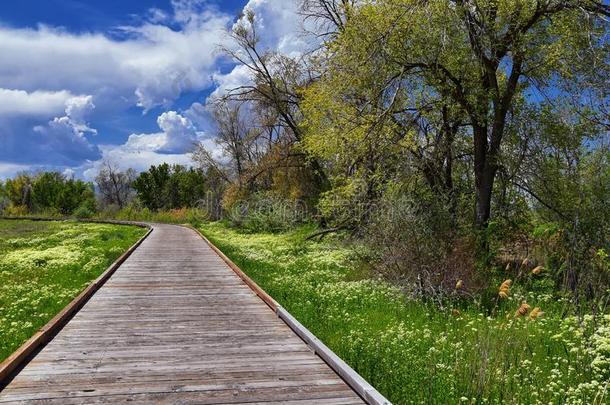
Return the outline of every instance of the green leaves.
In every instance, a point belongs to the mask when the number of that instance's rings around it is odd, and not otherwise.
[[[202,170],[191,168],[179,165],[170,166],[166,163],[156,166],[151,166],[148,171],[140,173],[133,185],[142,204],[147,208],[154,211],[159,210],[166,210],[187,207],[194,207],[198,201],[205,197],[206,187],[206,177]]]
[[[78,208],[91,212],[95,211],[96,205],[93,184],[86,182],[66,177],[58,172],[43,172],[33,176],[25,173],[19,174],[13,178],[6,180],[5,191],[11,205],[9,209],[25,214],[42,213],[46,215],[72,215]]]

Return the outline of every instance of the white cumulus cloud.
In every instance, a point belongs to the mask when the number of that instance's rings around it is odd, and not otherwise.
[[[32,116],[41,116],[46,117],[60,113],[64,109],[66,101],[74,96],[70,92],[65,90],[59,91],[42,91],[38,90],[31,92],[2,88],[0,88],[0,119],[5,119],[13,117]]]
[[[147,151],[162,154],[184,154],[189,152],[193,149],[194,145],[199,139],[203,139],[204,134],[197,131],[191,120],[181,115],[174,111],[169,111],[162,114],[156,119],[161,132],[148,134],[134,134],[130,135],[126,143],[120,146],[121,148],[135,152]]]
[[[92,96],[87,96],[79,96],[68,99],[65,103],[65,115],[49,121],[47,125],[34,127],[34,132],[40,135],[40,148],[52,155],[59,155],[64,159],[76,161],[83,160],[94,160],[102,157],[97,146],[92,144],[86,137],[87,134],[97,134],[96,130],[89,127],[85,120],[87,115],[95,108],[92,100]]]
[[[195,141],[205,142],[214,153],[221,153],[212,139],[205,135],[213,126],[203,98],[184,111],[168,111],[176,108],[173,103],[183,95],[215,89],[212,98],[251,80],[246,67],[238,66],[224,73],[227,61],[217,49],[232,46],[225,32],[235,21],[235,16],[222,12],[205,0],[171,0],[172,10],[150,9],[144,12],[139,23],[114,28],[107,32],[72,33],[62,28],[41,25],[31,28],[16,28],[0,25],[0,53],[11,56],[0,60],[0,165],[5,173],[23,167],[72,167],[77,173],[92,172],[102,157],[141,170],[162,162],[189,164],[190,160],[187,154]],[[298,10],[298,1],[266,0],[250,0],[245,7],[255,11],[262,48],[273,49],[296,57],[311,47],[311,39],[304,35]],[[107,116],[119,117],[135,105],[145,113],[160,107],[166,111],[157,117],[159,131],[154,133],[131,133],[124,141],[108,140],[101,124],[98,136],[95,123]]]
[[[197,140],[197,132],[191,120],[173,111],[169,111],[160,115],[157,121],[160,128],[165,133],[165,144],[157,151],[164,153],[184,153],[193,149],[193,145]]]

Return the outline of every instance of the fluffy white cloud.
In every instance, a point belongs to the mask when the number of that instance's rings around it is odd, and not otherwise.
[[[100,158],[102,151],[87,138],[96,133],[85,120],[93,109],[93,98],[97,107],[97,117],[107,114],[121,114],[136,104],[146,111],[157,106],[168,106],[184,92],[201,91],[213,84],[212,75],[215,70],[218,57],[216,47],[226,39],[224,33],[233,18],[208,5],[202,0],[173,0],[174,13],[166,13],[159,10],[150,10],[139,25],[117,27],[111,34],[93,33],[71,33],[63,29],[41,25],[35,28],[13,28],[0,25],[0,53],[11,56],[0,60],[0,162],[9,165],[31,164],[31,168],[67,165],[75,167]],[[193,129],[162,120],[161,124],[170,127],[159,146],[167,153],[183,152],[193,137]],[[105,134],[101,133],[95,143],[104,143]],[[85,94],[93,96],[82,98],[75,94]]]
[[[165,153],[184,153],[193,149],[193,145],[197,140],[197,132],[193,124],[189,119],[178,114],[174,111],[170,111],[160,115],[157,121],[159,126],[165,135],[165,142],[158,152]]]
[[[23,165],[8,163],[4,163],[0,162],[0,179],[5,178],[13,177],[14,176],[19,172],[23,171],[27,171],[31,167],[27,165]]]
[[[66,168],[62,173],[66,178],[70,179],[75,177],[75,172],[74,170],[70,168]]]
[[[84,161],[100,159],[100,150],[86,137],[96,134],[96,130],[89,127],[86,119],[95,107],[92,96],[74,96],[67,92],[33,92],[9,91],[0,93],[5,101],[13,101],[18,111],[11,110],[4,104],[4,114],[0,114],[0,162],[9,167],[30,164],[37,167],[78,165]],[[43,119],[48,121],[44,124],[39,124]]]
[[[85,96],[73,97],[67,100],[66,101],[66,107],[65,112],[67,117],[69,117],[71,121],[78,125],[86,125],[85,120],[87,115],[88,115],[95,109],[95,105],[93,103],[93,98],[91,95]]]
[[[163,147],[166,141],[166,137],[164,133],[154,133],[150,134],[131,134],[128,139],[126,143],[120,146],[119,147],[125,150],[137,153],[144,152],[156,152]]]
[[[226,94],[229,90],[237,88],[241,86],[252,84],[252,77],[250,69],[244,65],[236,65],[230,72],[225,74],[217,73],[213,76],[214,81],[216,85],[216,89],[212,92],[208,98],[208,102],[213,100]]]
[[[210,151],[215,158],[223,160],[223,150],[216,144],[215,140],[207,137],[205,133],[197,130],[190,119],[174,111],[169,111],[160,115],[157,120],[161,132],[144,134],[131,134],[126,142],[120,145],[99,145],[103,156],[100,161],[92,162],[81,169],[85,178],[92,180],[101,167],[101,161],[106,160],[112,161],[124,170],[132,168],[138,171],[146,170],[152,165],[156,165],[166,162],[170,164],[180,164],[189,166],[193,163],[188,154],[193,148],[195,143],[200,142]]]
[[[304,26],[302,17],[299,12],[300,5],[301,1],[271,0],[250,0],[243,9],[253,11],[256,17],[255,20],[257,31],[260,35],[260,45],[265,48],[274,49],[288,56],[298,56],[310,49],[319,41],[307,33],[309,27]]]
[[[38,147],[43,151],[47,152],[49,156],[55,156],[64,160],[77,162],[83,160],[94,160],[101,157],[98,147],[94,145],[87,139],[86,135],[91,134],[95,135],[98,131],[89,127],[85,120],[87,115],[95,108],[92,100],[92,96],[79,96],[68,99],[65,103],[65,115],[61,117],[57,117],[52,120],[45,126],[38,126],[34,127],[34,132],[40,135]]]
[[[29,93],[22,90],[15,90],[0,88],[0,119],[5,119],[13,117],[32,116],[39,116],[46,117],[58,114],[65,108],[66,101],[74,96],[69,92],[64,90],[60,91],[34,91]]]
[[[152,165],[158,165],[163,163],[174,164],[191,165],[192,163],[188,155],[182,154],[159,154],[153,150],[141,148],[141,149],[132,148],[125,145],[99,145],[102,155],[102,159],[83,166],[81,169],[83,173],[83,177],[87,180],[92,181],[99,171],[103,160],[111,161],[116,164],[120,169],[124,170],[131,168],[139,172],[147,170]]]
[[[134,134],[130,135],[126,143],[120,147],[133,152],[140,152],[144,151],[153,152],[161,154],[183,154],[187,153],[193,149],[194,145],[198,140],[203,138],[204,134],[197,131],[191,120],[181,115],[174,111],[169,111],[162,114],[157,118],[157,122],[162,132],[149,134]]]
[[[160,130],[156,133],[133,134],[121,145],[108,145],[103,132],[93,139],[96,132],[87,121],[95,108],[95,119],[107,114],[119,114],[136,105],[146,111],[161,106],[168,110],[173,102],[186,92],[199,92],[216,85],[213,97],[224,93],[229,89],[248,82],[250,75],[245,67],[239,65],[226,74],[219,74],[219,46],[231,46],[224,31],[234,22],[234,17],[218,11],[205,0],[172,0],[173,13],[150,8],[139,24],[118,27],[111,34],[91,33],[70,33],[63,29],[43,26],[25,29],[0,26],[0,53],[11,56],[0,60],[0,162],[5,172],[30,164],[48,167],[71,166],[78,173],[93,173],[101,158],[110,159],[125,166],[141,170],[162,162],[189,164],[190,160],[186,154],[195,141],[204,141],[215,154],[221,155],[215,143],[204,135],[211,127],[209,113],[202,103],[194,103],[190,109],[180,113],[169,111],[160,115],[157,120]],[[246,7],[255,11],[262,46],[295,56],[311,47],[311,38],[303,35],[297,1],[265,0],[250,0]]]

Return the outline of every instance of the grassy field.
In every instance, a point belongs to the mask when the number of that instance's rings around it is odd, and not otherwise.
[[[322,243],[303,241],[311,229],[305,228],[282,234],[241,233],[220,223],[202,225],[201,230],[251,277],[323,341],[393,402],[399,404],[422,403],[601,404],[608,403],[608,385],[610,378],[610,316],[576,318],[564,315],[569,303],[548,295],[519,293],[519,286],[513,286],[508,299],[501,301],[493,311],[486,311],[474,305],[444,309],[406,299],[396,288],[370,279],[353,263],[351,251],[330,241]],[[525,300],[532,308],[539,307],[545,314],[535,319],[515,316],[516,311]]]
[[[92,224],[72,222],[45,222],[22,220],[0,220],[0,362],[8,356],[64,307],[117,258],[142,236],[147,230],[138,227],[102,224]]]

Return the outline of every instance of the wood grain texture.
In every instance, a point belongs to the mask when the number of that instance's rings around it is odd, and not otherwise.
[[[228,266],[226,262],[191,229],[171,225],[155,225],[152,233],[132,254],[54,338],[21,371],[0,394],[0,403],[37,402],[65,404],[82,403],[195,403],[208,404],[237,403],[352,404],[363,403],[359,396],[278,317]]]

